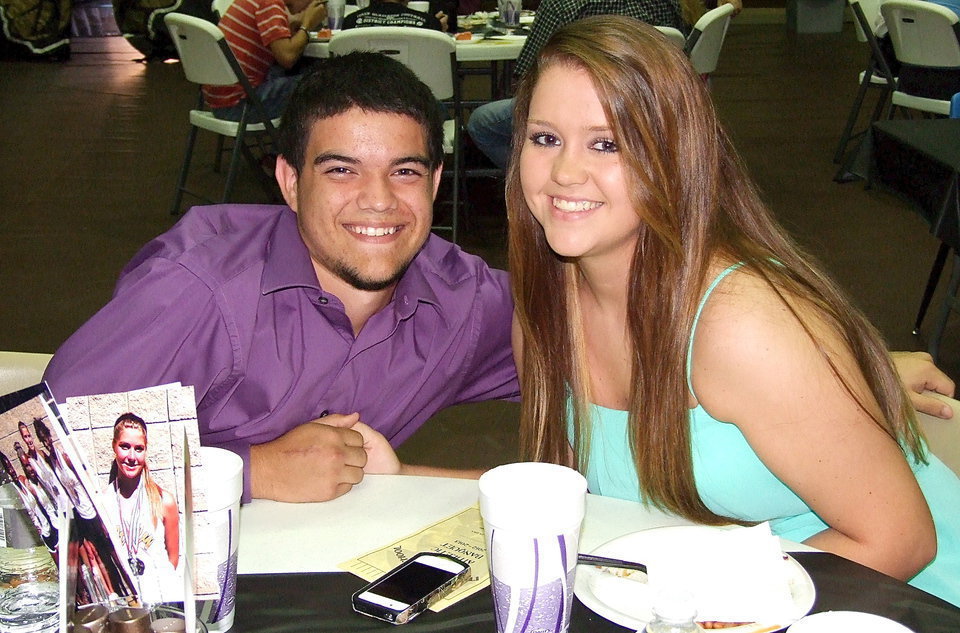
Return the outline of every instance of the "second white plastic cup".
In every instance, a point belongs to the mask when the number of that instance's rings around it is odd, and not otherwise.
[[[328,21],[328,28],[337,31],[342,28],[346,5],[345,0],[328,0],[326,4]]]
[[[202,602],[198,606],[198,615],[211,633],[221,633],[230,629],[234,622],[239,538],[239,509],[243,486],[243,462],[239,456],[225,449],[204,446],[199,449],[205,477],[201,483],[205,491],[207,506],[205,518],[209,534],[213,534],[212,556],[217,568],[217,579],[220,590],[220,599]]]
[[[568,631],[573,597],[579,536],[585,508],[586,480],[575,470],[559,465],[529,462],[503,465],[484,473],[479,480],[480,511],[484,524],[496,620],[498,633],[516,633],[523,629],[561,633]]]
[[[522,6],[521,0],[498,0],[498,10],[500,19],[506,26],[519,26]]]

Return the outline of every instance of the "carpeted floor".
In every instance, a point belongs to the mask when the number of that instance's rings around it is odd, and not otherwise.
[[[0,62],[0,201],[4,210],[0,217],[0,285],[5,300],[0,315],[0,349],[53,352],[62,341],[109,298],[117,272],[142,244],[173,224],[168,211],[187,133],[186,114],[197,96],[177,63],[133,63],[142,56],[121,38],[77,38],[70,61],[62,63]],[[734,22],[712,85],[719,113],[776,216],[826,265],[896,349],[923,349],[926,341],[909,333],[923,285],[938,245],[905,201],[878,190],[865,191],[860,183],[834,184],[833,148],[856,90],[856,77],[867,56],[848,22],[842,34],[797,36],[781,26]],[[515,405],[496,403],[463,407],[441,414],[403,448],[405,458],[466,466],[504,461],[515,455]],[[461,243],[499,267],[505,265],[505,225],[497,181],[476,181],[470,186],[472,213]],[[214,193],[223,181],[209,170],[213,144],[207,137],[198,154],[196,185]],[[943,350],[943,366],[955,377],[960,377],[960,349],[957,324],[950,325]],[[261,202],[264,195],[247,173],[236,192],[235,200]],[[471,83],[467,90],[478,91],[482,85]]]

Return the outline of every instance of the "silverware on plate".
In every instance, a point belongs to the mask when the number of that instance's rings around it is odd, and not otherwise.
[[[647,569],[646,565],[642,563],[589,554],[579,553],[577,560],[578,564],[587,564],[632,570],[637,570],[646,573]]]

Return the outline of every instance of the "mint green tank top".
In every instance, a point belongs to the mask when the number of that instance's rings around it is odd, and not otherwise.
[[[812,510],[762,463],[736,426],[714,418],[700,405],[689,411],[690,433],[695,480],[699,494],[708,508],[717,514],[754,522],[769,521],[775,534],[792,541],[801,542],[828,527]],[[933,455],[928,455],[930,464],[910,463],[932,512],[937,532],[938,552],[936,559],[909,582],[960,607],[960,479]],[[591,405],[592,420],[587,477],[590,493],[643,502],[628,440],[628,412]],[[708,287],[698,307],[693,323],[687,357],[687,382],[692,394],[691,378],[693,341],[701,313],[710,295],[722,280],[742,266],[739,262],[722,271]],[[568,419],[568,435],[572,436],[572,419]]]

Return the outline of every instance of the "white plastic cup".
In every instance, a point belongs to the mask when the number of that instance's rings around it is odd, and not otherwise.
[[[409,9],[427,14],[429,14],[430,10],[430,5],[429,1],[419,0],[410,0],[407,5]]]
[[[519,26],[522,6],[521,0],[498,0],[498,9],[501,22],[508,26]]]
[[[199,485],[204,486],[207,504],[206,521],[213,536],[212,555],[217,567],[217,578],[220,590],[220,599],[204,601],[199,605],[198,614],[211,633],[223,633],[231,628],[234,620],[236,591],[239,536],[239,509],[243,486],[243,462],[239,456],[225,449],[204,446],[199,449],[205,476]]]
[[[342,29],[343,21],[345,14],[345,0],[328,0],[326,6],[327,10],[328,26],[331,30],[338,31]]]
[[[525,630],[565,633],[569,630],[580,531],[585,509],[586,479],[576,471],[560,465],[527,462],[499,466],[483,474],[479,481],[479,503],[484,525],[497,629],[498,633],[515,633]]]

